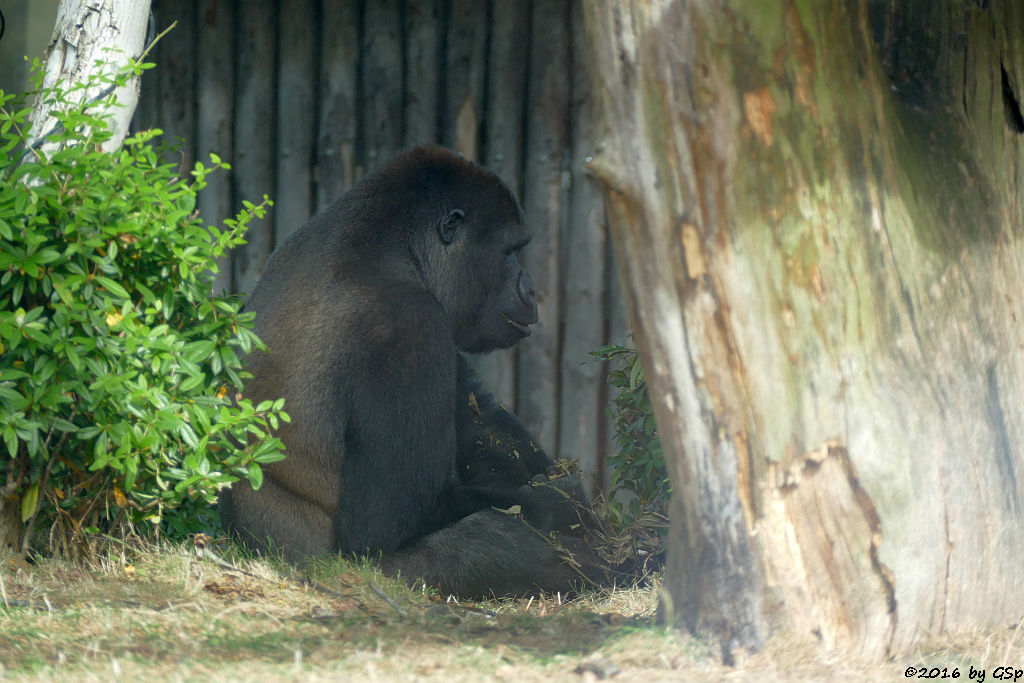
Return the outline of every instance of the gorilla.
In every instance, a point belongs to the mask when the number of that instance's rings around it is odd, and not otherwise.
[[[286,445],[286,460],[267,466],[262,486],[257,491],[243,480],[222,492],[218,505],[223,526],[237,539],[256,549],[278,549],[290,562],[339,551],[376,557],[385,572],[437,587],[442,593],[470,597],[568,591],[594,575],[588,572],[589,545],[578,531],[583,494],[578,477],[549,478],[553,464],[520,422],[479,385],[463,355],[510,347],[527,335],[538,318],[534,286],[518,255],[530,240],[517,199],[496,175],[441,147],[418,147],[398,156],[292,235],[270,258],[247,307],[256,312],[256,330],[270,351],[251,355],[246,395],[254,401],[283,397],[292,420],[277,433]]]

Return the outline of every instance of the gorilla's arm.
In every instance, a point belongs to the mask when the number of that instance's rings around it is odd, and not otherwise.
[[[458,439],[457,466],[461,486],[459,499],[464,516],[486,507],[507,508],[514,505],[521,506],[523,515],[530,524],[543,531],[564,530],[579,522],[578,508],[586,503],[586,497],[578,474],[548,481],[554,464],[516,416],[495,401],[478,380],[461,353],[458,360],[457,424]]]
[[[341,472],[342,490],[335,517],[334,531],[339,548],[347,552],[391,551],[418,537],[448,525],[460,516],[453,491],[458,487],[453,458],[456,449],[455,406],[451,398],[456,381],[456,355],[453,348],[444,346],[443,317],[423,292],[394,290],[392,302],[368,304],[365,315],[372,316],[377,309],[395,312],[385,320],[357,320],[356,328],[374,330],[373,344],[346,347],[359,349],[333,368],[333,384],[352,393],[327,399],[329,404],[346,406]]]
[[[397,550],[381,555],[382,570],[412,580],[420,579],[446,593],[472,597],[531,594],[537,591],[564,592],[603,579],[593,554],[583,541],[568,534],[552,539],[550,531],[567,530],[580,519],[576,503],[584,500],[578,479],[564,478],[547,485],[534,485],[553,464],[518,419],[495,401],[474,377],[463,356],[457,355],[457,402],[453,421],[433,425],[434,431],[443,431],[443,424],[453,424],[458,437],[452,439],[459,471],[458,484],[449,489],[452,505],[437,508],[445,517],[437,531],[423,535]],[[491,508],[506,508],[520,504],[522,516]],[[400,410],[391,411],[389,421],[403,419]],[[395,427],[391,425],[380,428],[378,434]],[[380,496],[381,489],[375,486],[373,493]],[[364,471],[354,476],[370,476]]]
[[[517,489],[537,475],[546,473],[553,463],[518,419],[495,399],[480,383],[463,356],[458,354],[458,384],[456,414],[456,427],[458,435],[457,466],[460,479],[465,487]]]

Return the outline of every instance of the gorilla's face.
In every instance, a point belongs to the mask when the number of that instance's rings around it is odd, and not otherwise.
[[[501,276],[495,279],[497,284],[490,297],[485,296],[483,304],[479,309],[475,329],[461,339],[457,337],[456,341],[461,350],[469,352],[487,351],[511,346],[530,333],[529,326],[538,321],[538,311],[534,285],[528,272],[519,262],[520,253],[529,241],[529,236],[523,228],[517,225],[506,230],[499,245],[492,248],[494,252],[501,251],[501,265],[495,269]]]
[[[505,211],[495,211],[493,203],[478,201],[464,209],[450,209],[438,221],[438,246],[442,253],[434,263],[438,266],[435,293],[452,320],[454,341],[461,351],[472,353],[484,352],[511,346],[530,333],[530,326],[538,321],[537,301],[532,279],[520,263],[520,254],[531,238],[521,224],[521,213],[510,195],[500,202]]]
[[[530,326],[538,321],[537,302],[532,279],[520,263],[520,253],[530,240],[520,205],[507,186],[492,172],[446,152],[417,147],[382,170],[377,180],[395,193],[381,209],[396,214],[393,223],[406,226],[404,249],[408,249],[417,273],[427,290],[441,305],[451,325],[452,339],[461,352],[478,353],[509,347],[530,333]]]

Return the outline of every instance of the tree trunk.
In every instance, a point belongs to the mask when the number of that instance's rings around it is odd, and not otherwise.
[[[1024,531],[1019,470],[1024,466],[1024,270],[1020,165],[1024,76],[1024,5],[1011,1],[772,0],[756,3],[734,0],[586,0],[584,7],[595,101],[606,128],[591,168],[602,180],[616,251],[673,481],[673,524],[662,617],[673,624],[716,631],[727,658],[734,647],[757,648],[776,626],[811,635],[827,645],[878,657],[906,648],[924,634],[1014,623],[1024,611]]]
[[[150,5],[150,0],[62,0],[59,5],[54,31],[44,61],[45,66],[43,87],[48,88],[60,81],[68,85],[86,81],[99,72],[110,76],[130,61],[140,57],[143,50]],[[119,106],[111,114],[110,129],[114,136],[103,145],[106,151],[117,149],[125,137],[138,100],[139,83],[134,79],[114,92]],[[56,123],[51,111],[46,106],[39,106],[32,117],[31,138],[35,139],[49,132]],[[104,90],[102,85],[85,90],[82,96],[83,101],[92,100]]]

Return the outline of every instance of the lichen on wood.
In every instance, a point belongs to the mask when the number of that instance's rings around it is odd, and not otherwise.
[[[606,136],[593,170],[603,181],[612,232],[673,482],[673,526],[667,582],[678,624],[717,631],[726,652],[734,645],[757,648],[774,620],[827,644],[881,657],[908,647],[924,634],[1011,622],[1024,610],[1024,598],[1014,588],[1024,577],[1024,529],[1019,522],[1024,460],[1024,326],[1018,293],[1024,286],[1018,90],[1024,70],[1024,7],[1014,3],[773,0],[767,3],[605,2],[585,4],[595,90]]]

